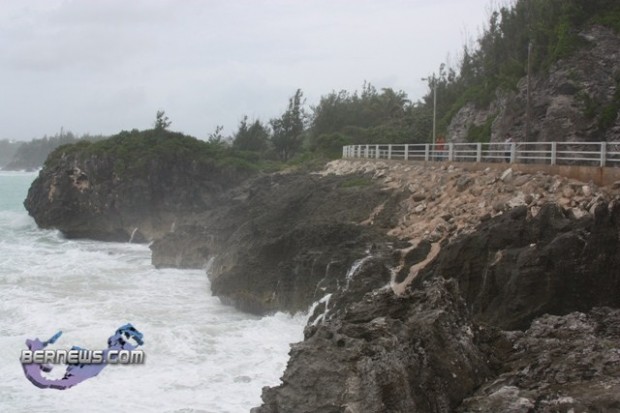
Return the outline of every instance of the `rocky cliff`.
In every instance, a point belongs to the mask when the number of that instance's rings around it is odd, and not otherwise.
[[[550,201],[539,207],[533,202],[495,213],[469,230],[433,243],[428,238],[400,251],[400,268],[388,260],[365,260],[351,274],[347,284],[317,306],[305,331],[305,341],[292,347],[291,358],[280,386],[263,390],[264,405],[252,412],[499,412],[612,411],[620,406],[620,381],[618,337],[620,294],[620,204],[615,196],[598,194],[588,211],[577,217],[574,211]],[[387,167],[379,173],[388,184],[400,178]],[[461,175],[445,182],[444,190],[458,189],[457,183],[466,173],[455,171]],[[498,178],[494,186],[504,186]],[[359,162],[357,167],[372,167]]]
[[[122,133],[105,141],[80,143],[60,147],[51,154],[30,189],[24,205],[41,228],[57,228],[70,238],[87,238],[111,241],[127,241],[142,242],[162,236],[186,215],[205,210],[218,201],[217,197],[227,189],[246,179],[252,173],[225,166],[218,165],[206,144],[193,138],[163,130],[152,130],[141,132],[135,131]]]
[[[587,142],[598,141],[620,142],[620,117],[618,113],[620,106],[620,54],[618,47],[620,35],[610,28],[599,26],[592,26],[580,33],[579,38],[586,44],[574,54],[553,64],[550,68],[533,75],[531,81],[531,141]],[[447,135],[453,142],[466,142],[470,129],[490,124],[490,141],[503,141],[507,132],[518,142],[525,141],[526,108],[527,100],[527,78],[522,78],[515,91],[498,90],[495,99],[486,107],[478,107],[472,103],[467,103],[453,118],[448,127]]]
[[[196,216],[185,226],[181,226],[152,244],[153,262],[157,267],[172,266],[192,267],[203,266],[210,258],[214,259],[209,272],[212,292],[223,300],[246,311],[263,314],[280,310],[305,311],[310,304],[327,293],[336,291],[354,261],[370,254],[384,255],[402,243],[398,238],[386,236],[387,229],[393,226],[394,209],[402,196],[385,189],[360,173],[343,176],[323,176],[304,173],[281,173],[250,180],[226,195],[228,200],[224,205]]]

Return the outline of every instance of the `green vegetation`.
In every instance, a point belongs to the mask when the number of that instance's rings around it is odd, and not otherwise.
[[[426,143],[432,140],[433,92],[437,95],[437,135],[446,135],[447,127],[457,112],[467,103],[487,108],[501,90],[516,90],[518,81],[526,75],[528,64],[534,73],[544,72],[558,60],[569,56],[588,43],[578,33],[591,24],[602,24],[620,31],[620,2],[616,0],[517,0],[492,12],[487,24],[475,45],[464,45],[456,70],[441,63],[437,72],[427,77],[429,92],[420,101],[411,102],[405,93],[388,88],[378,90],[366,81],[360,91],[335,91],[323,96],[316,105],[306,108],[302,90],[296,90],[281,115],[264,122],[244,116],[231,137],[222,136],[223,126],[217,126],[206,142],[168,130],[171,123],[163,110],[157,112],[153,130],[124,132],[105,141],[79,144],[55,152],[54,156],[71,151],[81,151],[84,156],[105,152],[114,157],[119,173],[134,167],[141,167],[156,158],[178,162],[200,162],[247,170],[275,170],[287,167],[314,167],[329,159],[340,158],[343,146],[351,144]],[[604,107],[582,91],[577,95],[584,103],[586,115],[599,121],[599,128],[602,132],[613,124],[620,108],[620,91],[611,104]],[[489,142],[494,117],[490,117],[483,125],[470,127],[466,139],[471,142]]]
[[[620,111],[620,79],[617,79],[615,93],[611,103],[601,108],[599,120],[598,124],[600,133],[604,133],[608,129],[614,125]]]
[[[294,155],[298,152],[302,144],[304,128],[304,113],[301,107],[303,103],[302,101],[303,93],[299,88],[293,97],[290,98],[288,107],[281,117],[271,120],[270,122],[273,133],[271,139],[272,144],[275,151],[280,159],[286,162]]]
[[[601,3],[600,8],[594,15],[592,19],[592,23],[598,24],[612,28],[616,31],[620,33],[620,3],[613,0],[606,1],[600,1],[594,3]]]
[[[340,185],[343,188],[348,188],[363,187],[370,186],[372,183],[371,179],[363,177],[352,177],[342,182]]]
[[[252,151],[260,153],[264,153],[268,149],[269,133],[267,127],[262,124],[259,120],[255,120],[252,124],[248,126],[248,119],[245,115],[239,125],[238,130],[234,137],[233,146],[236,149],[243,151]]]
[[[274,168],[272,163],[261,159],[256,152],[238,150],[219,143],[207,142],[179,133],[169,131],[163,128],[156,128],[142,131],[135,130],[122,132],[107,139],[94,142],[83,141],[73,144],[60,146],[49,156],[46,162],[46,166],[53,166],[63,156],[76,154],[83,160],[93,157],[107,157],[113,160],[115,173],[120,176],[136,171],[147,169],[152,162],[159,162],[189,165],[209,165],[237,170],[254,171]]]
[[[533,73],[545,71],[558,60],[569,56],[588,42],[578,35],[584,27],[596,23],[616,28],[620,26],[620,4],[614,0],[518,0],[510,6],[505,6],[493,12],[483,33],[477,42],[477,50],[465,45],[460,63],[460,73],[451,79],[440,76],[438,80],[438,111],[440,119],[440,130],[443,132],[453,117],[466,102],[473,102],[479,107],[486,107],[494,99],[497,89],[515,90],[518,81],[527,74],[528,52]]]
[[[158,110],[156,114],[156,119],[154,124],[154,128],[157,130],[164,130],[168,128],[171,124],[171,122],[163,110]]]

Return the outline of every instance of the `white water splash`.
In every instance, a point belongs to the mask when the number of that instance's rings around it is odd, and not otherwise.
[[[134,238],[137,231],[138,231],[138,227],[135,227],[132,232],[130,238],[128,242],[131,243],[133,243]]]
[[[306,315],[291,316],[279,313],[273,316],[260,318],[248,315],[221,304],[218,298],[211,296],[208,278],[204,270],[157,270],[150,264],[150,251],[146,245],[72,240],[63,239],[57,231],[39,230],[21,206],[27,186],[35,175],[31,174],[22,181],[13,182],[22,175],[8,177],[0,172],[0,324],[0,412],[23,413],[27,412],[68,413],[124,411],[182,413],[227,413],[248,412],[251,407],[259,405],[262,386],[278,384],[288,359],[289,344],[302,339]],[[19,360],[20,351],[25,348],[25,339],[37,337],[46,339],[60,329],[64,336],[53,346],[66,349],[74,345],[92,349],[105,347],[107,339],[120,325],[132,322],[145,336],[146,363],[141,366],[110,366],[97,376],[71,389],[62,391],[37,389],[25,378]],[[21,185],[17,190],[9,185]]]
[[[321,304],[324,304],[324,309],[323,313],[318,316],[313,320],[312,325],[315,326],[324,321],[326,318],[329,311],[329,302],[333,294],[329,293],[319,300],[313,304],[308,312],[308,314],[312,315],[317,307]]]
[[[372,257],[373,256],[369,255],[361,259],[356,260],[352,265],[345,276],[346,282],[345,290],[349,288],[350,283],[356,274],[357,272],[365,262],[372,258]]]

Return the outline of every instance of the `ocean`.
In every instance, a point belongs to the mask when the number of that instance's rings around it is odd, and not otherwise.
[[[261,318],[242,313],[222,303],[211,295],[207,273],[202,270],[155,269],[150,262],[150,251],[146,245],[65,239],[58,231],[39,229],[23,207],[23,200],[36,173],[0,172],[0,412],[40,412],[51,413],[131,411],[139,412],[214,413],[248,412],[250,408],[259,405],[262,386],[277,385],[288,360],[289,344],[302,340],[307,314],[292,316],[280,313]],[[104,349],[108,338],[119,327],[129,322],[144,334],[146,362],[142,365],[109,365],[97,376],[66,390],[38,389],[25,378],[19,359],[27,338],[46,340],[61,329],[63,336],[49,348],[70,349],[73,345],[88,349]],[[50,377],[58,378],[64,366],[56,366]]]

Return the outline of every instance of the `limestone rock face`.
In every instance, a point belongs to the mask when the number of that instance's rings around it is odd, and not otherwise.
[[[290,360],[281,385],[263,390],[264,405],[252,411],[256,413],[270,413],[286,411],[312,412],[450,412],[608,411],[620,405],[619,335],[620,305],[620,203],[598,203],[592,215],[577,219],[557,204],[545,204],[534,218],[524,205],[484,221],[472,232],[447,240],[431,263],[424,267],[402,293],[393,287],[403,278],[394,274],[387,284],[385,268],[390,266],[388,261],[361,264],[348,285],[329,297],[328,303],[312,315],[302,343],[293,346]],[[432,248],[421,246],[409,254],[406,264],[415,266]]]
[[[145,241],[160,237],[171,229],[184,216],[210,207],[225,188],[236,185],[249,175],[241,173],[235,174],[209,164],[166,159],[153,159],[147,164],[124,173],[118,173],[119,157],[104,153],[87,156],[79,152],[59,156],[54,162],[47,163],[31,186],[24,204],[29,213],[41,228],[57,228],[66,236],[72,238],[86,238],[110,241]]]
[[[595,306],[607,306],[620,307],[620,243],[618,236],[620,229],[620,205],[614,202],[609,205],[601,203],[596,207],[594,217],[575,218],[555,204],[545,204],[536,217],[528,219],[527,206],[518,207],[503,215],[480,225],[476,232],[465,236],[444,247],[433,270],[429,271],[419,278],[438,276],[456,280],[470,309],[477,320],[504,329],[525,329],[533,318],[547,313],[564,314],[574,311],[587,311]]]
[[[290,361],[280,386],[263,391],[264,406],[251,410],[256,413],[295,412],[366,412],[370,413],[391,412],[451,412],[491,374],[482,351],[476,345],[477,338],[466,308],[454,281],[435,279],[420,289],[398,298],[386,290],[366,297],[360,302],[352,304],[342,316],[330,322],[320,324],[305,341],[292,347]]]
[[[503,355],[503,367],[497,379],[486,383],[471,396],[465,399],[458,412],[503,412],[512,413],[533,411],[547,413],[562,411],[592,411],[609,412],[616,411],[619,405],[620,381],[620,309],[597,308],[587,313],[576,312],[563,316],[546,315],[535,320],[526,332],[501,333],[507,350]]]
[[[620,36],[611,29],[599,26],[593,26],[579,35],[588,44],[573,55],[552,65],[547,72],[532,76],[531,107],[531,137],[533,141],[583,142],[602,141],[615,142],[620,141],[620,116],[617,116],[615,122],[608,128],[601,130],[599,124],[601,114],[599,109],[611,104],[618,87],[618,76],[620,72],[620,55],[618,47]],[[525,129],[527,82],[525,78],[517,84],[517,91],[498,91],[495,99],[486,107],[480,108],[471,103],[466,104],[453,118],[448,128],[448,138],[454,142],[465,142],[470,126],[482,126],[488,121],[492,121],[491,130],[491,142],[501,142],[509,131],[516,142],[525,141]]]

